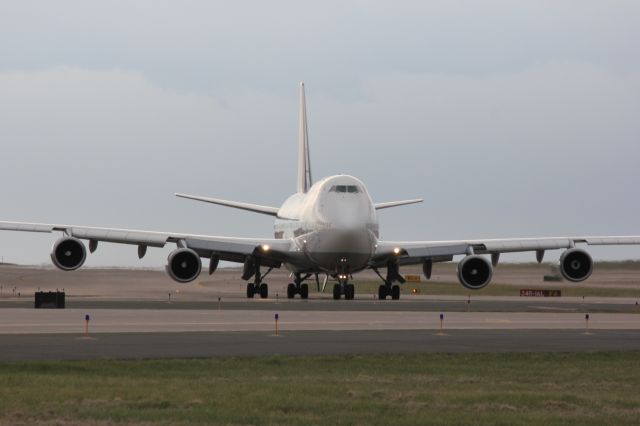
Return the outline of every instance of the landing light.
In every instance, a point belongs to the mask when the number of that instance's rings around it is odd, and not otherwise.
[[[400,248],[394,248],[393,252],[397,255],[400,254],[401,250]]]
[[[270,246],[265,244],[266,245],[262,245],[262,249],[264,252],[268,252],[270,250]]]

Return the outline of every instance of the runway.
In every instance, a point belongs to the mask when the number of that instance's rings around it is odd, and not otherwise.
[[[59,310],[6,308],[0,310],[0,360],[119,358],[152,358],[183,357],[336,354],[419,352],[454,352],[603,351],[640,350],[640,314],[590,313],[588,327],[583,313],[497,312],[443,312],[443,328],[440,330],[440,312],[372,311],[259,310],[139,309],[69,309]],[[89,334],[84,335],[86,314],[90,315]],[[275,328],[275,313],[278,313],[278,337]],[[272,307],[277,304],[262,305]]]
[[[286,275],[274,275],[273,293],[270,299],[246,299],[234,271],[222,271],[216,275],[216,282],[177,287],[158,271],[89,270],[70,275],[58,271],[16,267],[3,269],[5,294],[0,299],[0,360],[119,358],[147,358],[229,356],[390,353],[397,352],[456,352],[479,351],[493,352],[542,351],[640,351],[640,308],[636,297],[594,297],[528,298],[515,296],[461,295],[406,294],[398,301],[380,301],[372,294],[358,294],[354,301],[332,300],[330,295],[313,293],[308,300],[280,298],[277,292],[286,286]],[[50,288],[67,288],[66,310],[33,309],[33,292],[41,288]],[[85,315],[90,315],[89,338],[84,340]],[[279,317],[279,337],[274,337],[276,312]],[[440,324],[440,314],[444,315],[442,336],[438,335]],[[587,312],[589,316],[589,334],[585,334]],[[616,283],[633,284],[616,277]],[[602,280],[608,279],[609,275],[602,274]]]
[[[283,332],[278,336],[268,332],[234,332],[142,333],[110,333],[98,334],[88,339],[81,338],[79,334],[58,334],[0,335],[0,361],[106,359],[187,358],[222,356],[318,355],[342,355],[346,354],[443,352],[448,353],[473,352],[583,352],[606,351],[640,351],[640,330],[598,330],[588,333],[578,330],[447,330],[441,336],[435,330],[384,330],[380,331],[291,331]]]

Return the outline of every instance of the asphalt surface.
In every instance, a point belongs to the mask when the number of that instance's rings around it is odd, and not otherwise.
[[[574,301],[527,299],[505,300],[501,299],[489,300],[485,299],[473,300],[469,303],[465,300],[419,299],[404,298],[398,301],[370,299],[357,299],[352,301],[324,299],[292,300],[222,298],[220,302],[216,300],[210,301],[125,300],[87,300],[67,298],[66,307],[72,309],[124,309],[139,310],[143,309],[164,310],[209,310],[214,309],[237,310],[321,311],[387,311],[410,312],[537,312],[640,313],[640,307],[633,302],[625,303],[618,303],[596,300]],[[27,297],[23,300],[0,301],[0,308],[33,308],[33,299]]]
[[[281,354],[297,355],[429,352],[640,351],[640,308],[637,298],[576,297],[542,298],[472,296],[470,304],[465,296],[405,295],[398,301],[379,301],[372,295],[358,294],[353,301],[333,301],[330,294],[312,294],[309,300],[281,298],[288,279],[287,273],[274,271],[270,299],[246,299],[243,295],[244,284],[237,280],[240,271],[217,271],[215,278],[189,286],[177,286],[161,271],[99,270],[85,269],[72,274],[52,269],[12,267],[2,267],[0,295],[0,361],[63,359],[129,358],[180,358],[222,356],[257,356]],[[496,279],[524,288],[540,282],[540,267],[511,267],[496,270]],[[41,290],[67,289],[66,310],[33,309],[33,292]],[[590,280],[604,287],[611,283],[637,289],[637,270],[617,272],[603,269]],[[441,266],[438,280],[456,282],[455,268]],[[89,338],[83,338],[86,313],[91,315]],[[274,337],[274,313],[279,313],[280,336]],[[444,335],[438,335],[440,313],[444,313]],[[585,313],[590,315],[589,334],[585,334]]]
[[[296,311],[280,312],[269,310],[100,310],[89,311],[76,309],[53,310],[16,309],[1,309],[0,314],[0,334],[36,334],[47,333],[54,334],[77,333],[85,329],[85,316],[89,315],[91,333],[180,332],[224,332],[257,331],[266,332],[274,330],[276,314],[281,331],[410,330],[434,330],[440,328],[442,314],[443,326],[447,329],[503,330],[508,329],[548,329],[581,330],[587,327],[585,313],[543,313],[447,312],[439,313],[435,312],[323,311]],[[640,330],[640,315],[630,314],[592,313],[589,317],[589,328],[594,329]]]
[[[122,359],[173,358],[189,358],[227,356],[301,355],[412,353],[429,352],[451,353],[474,352],[585,352],[608,351],[640,351],[640,330],[599,330],[589,333],[573,330],[450,330],[441,335],[432,330],[395,330],[391,331],[322,331],[284,332],[277,336],[271,333],[258,332],[182,333],[117,333],[101,334],[88,338],[82,338],[75,334],[0,335],[0,361],[42,360]]]

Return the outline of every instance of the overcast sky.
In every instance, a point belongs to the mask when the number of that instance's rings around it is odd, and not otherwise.
[[[0,1],[0,61],[1,219],[257,237],[272,237],[272,218],[175,198],[178,191],[278,206],[295,190],[297,147],[297,83],[306,82],[313,172],[315,177],[347,172],[363,179],[376,202],[423,196],[425,204],[380,212],[382,239],[444,239],[584,235],[640,235],[640,1],[345,1],[243,1],[214,3],[210,1]],[[7,262],[46,264],[55,235],[0,233],[0,254]],[[135,247],[102,244],[86,265],[161,266],[169,250],[151,249],[143,262],[137,259]],[[640,258],[640,247],[592,249],[596,258]],[[530,256],[504,256],[508,260],[534,259]]]

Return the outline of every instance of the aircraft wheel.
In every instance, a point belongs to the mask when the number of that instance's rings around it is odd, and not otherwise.
[[[268,298],[268,285],[265,283],[264,283],[259,286],[259,290],[260,296],[263,300],[264,299]]]
[[[397,285],[393,285],[391,293],[393,301],[394,300],[399,300],[400,296],[400,287]]]
[[[247,298],[253,298],[254,296],[255,291],[255,287],[253,283],[248,283],[246,288],[246,292]]]
[[[347,284],[345,287],[345,299],[349,300],[353,300],[355,295],[355,288],[353,284]]]
[[[308,292],[309,292],[307,284],[302,284],[300,288],[300,293],[301,299],[308,299]]]
[[[378,292],[378,296],[379,300],[385,300],[387,296],[388,292],[387,287],[386,285],[380,285],[379,288]]]
[[[295,295],[295,286],[293,283],[289,283],[287,287],[287,298],[289,299],[293,299]]]
[[[333,296],[334,300],[339,300],[341,296],[341,291],[340,284],[335,284],[333,288]]]

